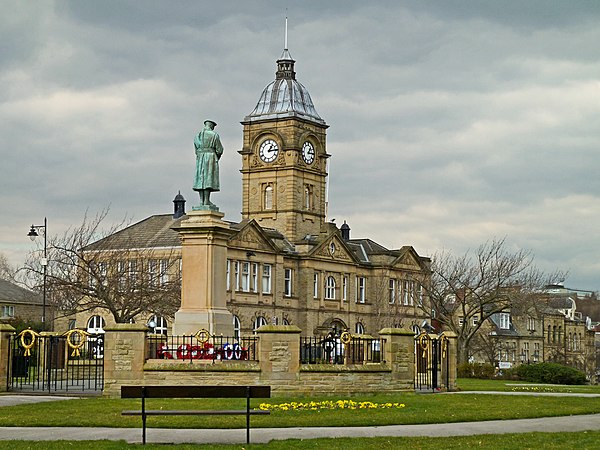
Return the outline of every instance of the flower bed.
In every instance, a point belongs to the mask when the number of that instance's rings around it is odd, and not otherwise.
[[[305,402],[294,402],[275,404],[261,403],[257,409],[259,410],[278,411],[316,411],[325,410],[346,409],[350,410],[365,409],[397,409],[404,408],[406,404],[400,403],[375,403],[367,401],[362,402],[350,400],[339,400],[335,401],[329,400],[316,402],[315,401]]]

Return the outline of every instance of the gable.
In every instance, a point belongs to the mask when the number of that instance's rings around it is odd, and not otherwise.
[[[249,221],[243,228],[231,237],[229,239],[229,246],[234,247],[264,251],[269,252],[277,252],[277,248],[256,223],[255,221]]]
[[[400,255],[391,263],[392,267],[399,269],[405,270],[420,271],[424,269],[421,262],[421,259],[416,252],[412,247],[402,247]]]
[[[312,251],[312,256],[322,258],[331,261],[336,261],[348,263],[352,263],[356,262],[355,258],[353,254],[346,245],[344,241],[340,237],[338,233],[331,235]]]

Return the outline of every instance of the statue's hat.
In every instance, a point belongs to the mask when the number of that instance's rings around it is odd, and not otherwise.
[[[207,124],[212,124],[213,127],[216,127],[217,123],[211,120],[205,120],[204,122],[205,126]]]

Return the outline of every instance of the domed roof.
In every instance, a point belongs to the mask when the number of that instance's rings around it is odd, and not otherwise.
[[[297,117],[323,124],[326,122],[320,117],[315,108],[309,93],[307,89],[295,79],[294,62],[287,48],[283,52],[277,61],[278,69],[276,73],[276,79],[271,83],[265,87],[255,108],[249,115],[245,117],[244,122],[250,122],[268,119],[275,119],[289,117]]]

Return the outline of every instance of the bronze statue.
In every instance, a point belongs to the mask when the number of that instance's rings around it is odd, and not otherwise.
[[[220,137],[214,130],[216,123],[210,120],[205,120],[203,128],[194,139],[194,143],[196,156],[196,171],[194,180],[193,189],[199,192],[200,198],[200,205],[197,209],[218,210],[217,206],[210,202],[210,194],[211,192],[220,190],[219,175],[219,166],[218,162],[223,152],[223,147],[220,141]]]

